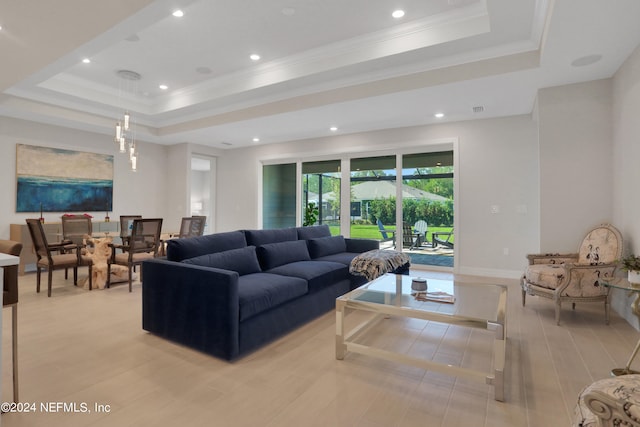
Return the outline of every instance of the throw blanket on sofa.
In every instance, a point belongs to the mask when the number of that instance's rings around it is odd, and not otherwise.
[[[355,257],[351,262],[349,272],[355,275],[363,276],[370,281],[386,273],[393,271],[402,266],[410,262],[410,257],[406,254],[397,251],[385,250],[372,250],[363,253]]]

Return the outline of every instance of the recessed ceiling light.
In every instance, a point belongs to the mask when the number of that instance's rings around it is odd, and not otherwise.
[[[444,113],[438,112],[440,113],[436,113],[435,112],[434,117],[439,118],[443,118],[445,116]]]
[[[212,72],[211,68],[207,67],[198,67],[197,69],[196,67],[196,72],[200,74],[211,74]]]
[[[181,10],[176,10],[171,14],[175,17],[182,17],[184,16],[184,12]]]
[[[164,84],[160,84],[162,85],[159,85],[159,88],[162,90],[167,90],[168,88],[168,86]]]
[[[250,57],[251,60],[256,61],[260,60],[260,55],[256,54],[251,54]]]
[[[256,137],[255,137],[251,140],[256,143],[261,141],[260,140],[260,139]]]
[[[281,10],[281,13],[286,16],[293,16],[295,13],[295,9],[291,7],[286,7]]]
[[[402,10],[396,10],[392,12],[392,17],[397,19],[402,18],[405,14],[406,13]]]
[[[81,61],[86,64],[87,64],[91,62],[89,58],[85,58]]]
[[[331,126],[333,127],[330,127],[330,131],[334,132],[338,130],[339,129],[335,126]]]

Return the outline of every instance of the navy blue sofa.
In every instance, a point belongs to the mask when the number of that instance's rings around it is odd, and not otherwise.
[[[335,307],[335,299],[365,282],[363,277],[351,275],[348,270],[351,260],[360,253],[379,248],[378,240],[351,239],[331,235],[327,225],[320,226],[264,230],[246,230],[213,234],[193,238],[169,240],[167,244],[167,257],[144,261],[142,267],[143,329],[170,340],[224,359],[232,360],[244,355],[328,311]]]

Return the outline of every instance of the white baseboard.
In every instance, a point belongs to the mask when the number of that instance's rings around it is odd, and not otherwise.
[[[486,277],[490,277],[510,279],[519,279],[522,275],[524,271],[514,270],[488,269],[484,268],[466,267],[461,267],[457,269],[454,268],[455,273],[459,274],[479,276]]]

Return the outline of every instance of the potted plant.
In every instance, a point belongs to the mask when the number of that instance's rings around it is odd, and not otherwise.
[[[318,208],[314,202],[309,202],[305,209],[304,215],[303,226],[311,226],[315,224],[317,220],[319,212]]]
[[[631,254],[621,259],[622,269],[628,271],[628,281],[633,284],[640,284],[640,256],[636,256]]]

